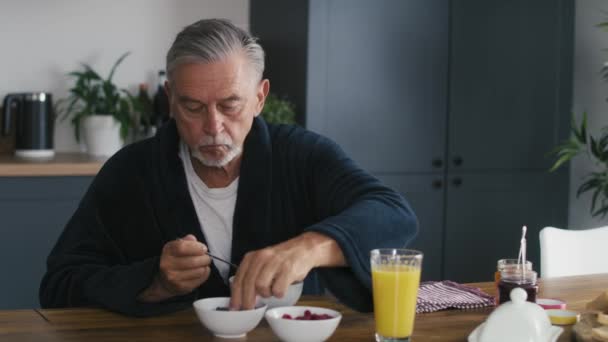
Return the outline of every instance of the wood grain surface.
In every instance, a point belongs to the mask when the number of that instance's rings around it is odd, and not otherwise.
[[[33,341],[197,341],[229,341],[212,336],[209,331],[200,324],[192,309],[164,316],[148,318],[132,318],[99,309],[83,308],[67,309],[0,311],[0,340]],[[417,315],[413,341],[419,342],[430,341],[466,341],[467,337],[476,326],[485,320],[492,308],[465,311],[453,310]],[[603,275],[585,276],[541,280],[540,297],[559,298],[566,301],[570,310],[583,311],[586,304],[608,288],[608,273]],[[328,297],[304,296],[298,304],[333,308],[343,313],[343,319],[336,331],[329,341],[372,341],[374,332],[373,314],[359,313],[347,308]],[[234,341],[278,341],[270,329],[267,323],[263,320],[258,327],[248,334],[246,338]],[[495,293],[493,282],[469,284],[478,287],[491,294]],[[567,327],[558,341],[572,341],[571,327]]]

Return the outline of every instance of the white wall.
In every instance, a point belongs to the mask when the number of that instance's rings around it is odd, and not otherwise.
[[[608,60],[608,32],[596,27],[598,23],[608,20],[608,0],[576,0],[575,32],[573,110],[580,122],[583,110],[587,112],[588,118],[588,125],[592,134],[597,135],[602,127],[608,126],[608,83],[602,80],[600,72],[604,62]],[[575,229],[596,227],[608,224],[608,218],[602,219],[593,219],[589,213],[591,202],[591,194],[586,194],[577,199],[576,192],[585,174],[594,169],[592,164],[586,157],[581,157],[574,160],[571,164],[569,227]]]
[[[0,7],[0,101],[7,93],[26,91],[47,91],[53,94],[54,100],[66,96],[70,81],[65,74],[78,67],[80,62],[90,63],[102,76],[107,75],[112,64],[123,52],[131,51],[131,55],[122,63],[115,75],[116,84],[135,92],[139,83],[148,82],[154,93],[157,71],[164,68],[164,57],[175,36],[183,27],[200,19],[218,17],[229,19],[242,28],[249,29],[249,0],[52,0],[20,0],[16,1],[1,1]],[[57,151],[75,151],[79,149],[73,137],[73,129],[67,120],[56,124],[55,147]]]

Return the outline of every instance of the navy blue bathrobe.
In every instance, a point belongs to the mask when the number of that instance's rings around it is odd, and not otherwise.
[[[318,292],[325,286],[343,303],[360,311],[373,310],[369,256],[370,249],[386,247],[404,247],[417,233],[417,220],[404,198],[355,165],[335,143],[319,135],[298,127],[266,124],[262,118],[256,118],[244,144],[233,227],[232,261],[239,264],[245,253],[284,241],[307,231],[316,231],[332,237],[340,246],[350,267],[316,269],[307,277],[306,288],[308,292]],[[188,307],[198,298],[229,295],[229,289],[213,264],[210,278],[192,293],[159,303],[143,303],[136,300],[137,295],[149,286],[158,271],[160,254],[164,243],[188,234],[194,234],[199,241],[205,242],[188,189],[184,170],[178,154],[179,138],[175,123],[172,119],[153,138],[129,145],[109,159],[95,178],[75,213],[69,221],[47,260],[47,271],[40,285],[40,301],[43,308],[95,306],[130,315],[147,316],[171,312]]]

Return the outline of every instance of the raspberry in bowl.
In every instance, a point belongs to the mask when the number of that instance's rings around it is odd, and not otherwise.
[[[320,307],[300,306],[290,306],[286,307],[279,307],[267,310],[265,314],[265,317],[273,332],[281,341],[296,342],[312,342],[325,341],[332,335],[339,324],[342,316],[338,311]]]

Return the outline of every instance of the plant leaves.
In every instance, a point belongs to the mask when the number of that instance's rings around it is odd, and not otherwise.
[[[549,171],[552,172],[556,170],[563,164],[567,162],[573,158],[576,154],[568,153],[563,155],[554,163],[554,164],[550,169]]]
[[[130,128],[132,124],[133,108],[130,98],[120,91],[116,85],[111,81],[119,64],[131,53],[127,52],[118,58],[112,67],[107,80],[102,79],[98,73],[89,65],[85,63],[81,63],[81,70],[70,71],[67,75],[74,78],[74,85],[69,90],[69,95],[61,105],[68,104],[61,109],[62,119],[71,118],[71,121],[74,126],[74,133],[77,141],[80,141],[80,127],[81,119],[89,115],[99,114],[100,115],[111,115],[121,123],[121,135],[123,139],[127,137]]]
[[[124,54],[120,56],[118,60],[116,61],[111,69],[111,70],[106,81],[110,83],[112,79],[116,69],[127,56],[130,55],[130,52],[125,52]]]
[[[601,153],[598,148],[598,145],[594,137],[590,136],[591,147],[591,151],[594,157],[598,158],[599,160],[601,157]]]
[[[590,211],[593,217],[593,214],[596,202],[599,195],[601,194],[602,190],[601,188],[596,188],[594,192],[592,197],[592,201]]]
[[[583,140],[581,135],[578,129],[578,124],[577,126],[575,115],[573,114],[571,118],[571,125],[570,129],[572,133],[575,137],[578,142],[583,143]]]
[[[578,197],[582,194],[592,189],[598,185],[599,183],[598,179],[592,178],[580,185],[575,196]]]
[[[291,102],[285,98],[281,98],[271,92],[266,98],[262,112],[262,116],[267,122],[277,124],[283,123],[284,124],[295,124],[296,122],[295,118],[296,118],[295,106]]]
[[[558,158],[549,171],[552,172],[559,168],[562,165],[570,160],[574,157],[580,152],[582,147],[578,141],[571,137],[569,140],[556,148],[550,153],[553,154]]]
[[[587,113],[585,112],[583,112],[583,116],[582,121],[580,128],[580,133],[582,140],[581,139],[582,144],[586,144],[587,142]]]

